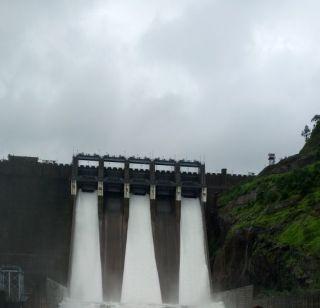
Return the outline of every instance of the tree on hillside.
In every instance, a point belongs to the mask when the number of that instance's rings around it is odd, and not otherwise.
[[[302,135],[305,139],[306,142],[309,138],[311,133],[310,129],[308,125],[306,125],[304,129],[301,133],[301,137]]]
[[[315,127],[317,124],[320,120],[320,115],[316,115],[312,118],[311,122],[315,122],[314,125]]]

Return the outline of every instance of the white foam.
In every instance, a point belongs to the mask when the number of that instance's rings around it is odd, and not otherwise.
[[[125,260],[122,293],[122,297],[121,301],[124,303],[142,303],[146,304],[150,303],[157,304],[161,303],[161,296],[159,280],[155,257],[151,221],[149,195],[143,196],[131,195],[129,209],[129,218],[127,234],[127,239]]]
[[[128,228],[122,292],[122,303],[103,303],[102,296],[102,281],[100,251],[97,193],[88,193],[79,191],[76,204],[75,222],[73,244],[72,273],[70,287],[70,298],[65,298],[60,307],[67,308],[100,308],[104,307],[125,308],[163,308],[168,306],[162,304],[158,273],[156,265],[152,232],[149,197],[132,195],[130,199]],[[209,276],[205,253],[203,225],[199,199],[183,199],[181,209],[181,225],[180,284],[179,305],[170,305],[170,307],[180,308],[180,305],[189,305],[201,308],[224,308],[223,303],[210,303],[210,293]]]
[[[78,301],[93,302],[101,302],[103,297],[102,292],[102,277],[100,251],[99,229],[98,208],[98,201],[97,192],[90,193],[79,190],[76,202],[76,207],[72,257],[72,266],[70,286],[70,298]]]
[[[179,286],[179,305],[192,305],[201,306],[210,303],[210,286],[209,273],[206,259],[205,244],[201,207],[199,199],[193,198],[182,198],[181,207],[180,241],[180,263]]]

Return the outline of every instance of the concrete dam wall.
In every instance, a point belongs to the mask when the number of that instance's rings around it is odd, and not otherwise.
[[[154,206],[155,206],[154,215],[152,222],[154,242],[154,246],[162,296],[162,301],[169,303],[178,303],[179,299],[178,297],[179,283],[180,246],[180,211],[176,209],[175,199],[169,197],[156,199]]]
[[[131,158],[90,155],[81,154],[73,158],[71,185],[71,193],[75,198],[80,191],[97,192],[99,200],[101,252],[103,279],[104,300],[111,302],[138,303],[151,303],[155,304],[180,302],[179,295],[182,284],[179,273],[181,260],[180,253],[180,235],[181,203],[182,197],[200,200],[201,204],[206,203],[207,199],[207,191],[204,165],[199,162],[179,161],[142,158]],[[81,168],[81,161],[89,161],[97,167],[91,168]],[[206,273],[210,276],[208,256],[199,262],[205,263]],[[205,256],[207,252],[202,235],[199,240]],[[105,168],[108,163],[115,163],[123,165],[117,168]],[[194,172],[190,173],[181,172],[181,168],[193,168]],[[197,223],[201,225],[201,231],[206,220],[202,217]],[[130,165],[147,166],[147,168],[132,169]],[[164,167],[173,171],[160,171]],[[190,285],[196,283],[190,278]],[[192,262],[199,259],[191,258]],[[200,218],[204,214],[200,211]]]
[[[128,211],[124,209],[126,201],[116,195],[106,196],[103,206],[103,213],[101,234],[102,239],[101,243],[103,276],[104,298],[113,302],[119,302],[121,299],[121,295],[123,276],[127,235],[128,219]]]
[[[198,174],[181,172],[184,183],[198,182],[200,186],[184,185],[177,196],[176,185],[171,186],[170,182],[179,181],[176,171],[164,171],[154,170],[154,180],[150,175],[152,168],[144,171],[132,169],[122,169],[103,166],[103,175],[98,167],[90,167],[77,164],[79,173],[77,175],[72,165],[61,165],[51,162],[41,162],[36,158],[11,156],[8,160],[0,161],[0,264],[21,266],[25,274],[25,288],[27,296],[25,307],[42,307],[46,293],[44,281],[47,277],[65,286],[69,285],[70,259],[71,252],[72,225],[74,213],[75,195],[73,190],[97,191],[103,292],[104,300],[120,302],[122,291],[128,228],[130,198],[125,198],[129,194],[148,195],[150,200],[151,229],[154,246],[155,261],[158,273],[162,302],[178,303],[180,248],[180,231],[181,205],[179,193],[188,197],[201,197],[201,180]],[[204,174],[203,182],[207,188],[207,199],[206,208],[210,207],[214,201],[215,195],[229,186],[244,179],[242,176],[232,176],[223,172],[219,174]],[[102,178],[105,180],[102,190],[98,183]],[[76,187],[69,184],[73,182],[77,176]],[[85,161],[89,157],[80,157]]]
[[[65,285],[67,284],[69,263],[70,244],[71,240],[72,210],[70,191],[70,184],[71,166],[47,164],[41,164],[34,160],[22,158],[11,158],[11,159],[0,162],[0,265],[13,265],[18,266],[24,271],[25,289],[31,307],[36,307],[36,303],[39,303],[39,298],[45,291],[45,277],[49,277]]]

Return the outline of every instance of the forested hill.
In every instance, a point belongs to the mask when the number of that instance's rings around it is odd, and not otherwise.
[[[281,161],[277,165],[268,167],[258,176],[248,182],[242,184],[223,194],[218,200],[219,226],[219,238],[214,238],[210,244],[213,269],[214,287],[223,289],[241,286],[253,283],[261,293],[289,292],[301,292],[320,289],[320,121],[318,120],[310,136],[300,153]]]

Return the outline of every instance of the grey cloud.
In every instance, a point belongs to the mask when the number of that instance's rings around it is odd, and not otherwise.
[[[303,143],[299,131],[315,113],[319,113],[320,45],[317,35],[320,25],[316,13],[320,6],[315,0],[303,4],[299,1],[236,1],[177,1],[173,7],[168,0],[161,2],[141,0],[120,4],[115,1],[33,1],[24,2],[7,0],[0,3],[0,156],[11,153],[32,155],[69,162],[73,151],[121,153],[196,159],[205,159],[208,169],[215,171],[225,167],[234,172],[260,171],[266,163],[266,154],[271,150],[281,157],[296,153]]]

